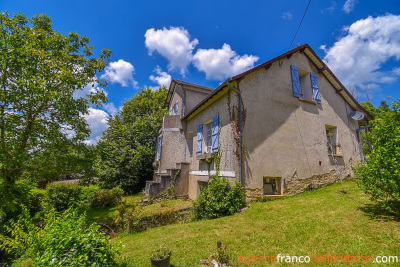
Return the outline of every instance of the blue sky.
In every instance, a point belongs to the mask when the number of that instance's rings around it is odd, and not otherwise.
[[[0,0],[0,10],[11,14],[21,12],[32,18],[33,14],[44,13],[53,18],[54,28],[63,33],[74,31],[88,36],[97,53],[103,48],[110,48],[113,53],[105,77],[110,83],[105,89],[108,94],[109,102],[103,109],[92,109],[87,118],[92,130],[91,142],[95,142],[105,128],[108,114],[114,114],[126,99],[130,98],[143,86],[156,86],[165,83],[169,86],[170,77],[215,88],[225,79],[266,61],[287,51],[309,0],[255,1],[227,1],[223,0],[205,1],[157,1],[153,0],[141,1],[82,1],[68,0],[36,1]],[[353,0],[321,1],[313,0],[293,45],[308,43],[348,88],[358,85],[360,89],[360,101],[366,100],[363,89],[367,81],[372,101],[376,105],[388,96],[400,99],[400,0]]]

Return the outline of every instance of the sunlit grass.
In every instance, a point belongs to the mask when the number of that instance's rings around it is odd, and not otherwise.
[[[239,256],[264,256],[281,254],[294,256],[313,255],[369,255],[374,258],[379,255],[396,255],[400,257],[400,223],[393,216],[381,214],[356,185],[355,181],[346,181],[345,186],[348,193],[342,193],[341,185],[337,184],[299,195],[269,202],[260,202],[252,203],[247,211],[231,216],[213,220],[171,225],[151,229],[144,232],[133,234],[121,234],[112,242],[122,242],[125,246],[123,257],[128,259],[135,266],[149,266],[149,254],[161,244],[170,247],[172,251],[171,263],[175,266],[198,266],[200,261],[216,251],[216,244],[218,240],[225,244],[229,244],[229,250],[236,260]],[[264,266],[266,263],[258,263],[257,266]]]

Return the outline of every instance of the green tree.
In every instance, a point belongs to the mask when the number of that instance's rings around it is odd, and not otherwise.
[[[39,151],[28,161],[30,161],[22,176],[22,180],[32,180],[40,188],[44,188],[49,183],[57,179],[63,178],[66,179],[81,179],[81,181],[91,181],[94,175],[93,165],[96,151],[95,146],[82,143],[67,142],[65,146],[61,147],[55,146],[56,147],[48,146],[44,151]]]
[[[376,114],[376,109],[374,105],[369,101],[363,101],[365,102],[361,102],[360,105],[368,112],[372,115],[375,116]]]
[[[144,185],[146,180],[151,179],[153,174],[152,162],[154,161],[157,135],[162,123],[163,116],[167,114],[167,110],[164,104],[168,90],[164,86],[154,90],[147,88],[141,89],[136,95],[124,103],[120,112],[109,119],[108,123],[109,127],[104,131],[101,139],[97,146],[97,150],[98,158],[95,165],[96,172],[103,184],[108,187],[120,186],[126,191],[131,193],[139,191]]]
[[[367,161],[360,164],[355,168],[355,174],[360,178],[359,186],[375,201],[384,208],[392,212],[400,213],[400,103],[398,99],[392,103],[386,112],[379,112],[379,119],[373,121],[371,131],[367,133],[373,149],[369,155]]]
[[[43,158],[47,151],[61,151],[72,144],[77,145],[89,136],[90,131],[82,114],[88,114],[89,103],[98,106],[108,100],[102,90],[98,90],[84,97],[77,98],[74,93],[88,85],[95,85],[104,86],[107,82],[96,79],[96,73],[103,71],[111,52],[104,48],[97,58],[92,51],[93,47],[89,43],[89,38],[73,32],[65,35],[53,30],[51,18],[44,15],[36,15],[30,19],[21,14],[16,14],[11,19],[7,13],[1,13],[0,18],[0,180],[2,191],[0,195],[0,202],[13,203],[15,197],[10,193],[14,184],[22,177],[26,170],[34,171],[35,157]],[[52,162],[48,162],[47,168],[53,168]],[[36,168],[37,173],[44,168]]]

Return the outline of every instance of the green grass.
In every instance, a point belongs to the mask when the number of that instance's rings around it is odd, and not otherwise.
[[[123,197],[122,202],[126,204],[127,209],[135,209],[136,214],[151,215],[168,210],[176,211],[192,207],[192,201],[188,200],[180,199],[171,200],[158,202],[150,205],[144,206],[137,206],[136,203],[145,197],[144,193],[140,193],[134,195]],[[112,207],[110,208],[101,209],[87,208],[86,210],[87,218],[89,222],[93,222],[104,223],[108,224],[109,221],[112,220],[116,213],[117,207]]]
[[[359,189],[354,181],[346,181],[345,186],[348,193],[342,194],[340,183],[296,196],[268,202],[259,202],[251,203],[248,211],[219,219],[164,226],[133,234],[121,234],[112,242],[122,242],[125,246],[122,257],[129,260],[133,266],[149,266],[149,254],[161,245],[167,245],[172,251],[171,263],[175,266],[199,266],[199,262],[215,252],[217,240],[229,245],[228,249],[234,257],[235,261],[241,256],[252,256],[287,255],[293,256],[310,255],[363,255],[375,257],[379,255],[390,256],[400,256],[400,221],[389,215],[382,214]],[[331,263],[331,267],[343,265]],[[258,263],[257,266],[265,266],[265,263]],[[276,265],[283,266],[290,265],[281,263]],[[316,264],[307,264],[311,266]]]

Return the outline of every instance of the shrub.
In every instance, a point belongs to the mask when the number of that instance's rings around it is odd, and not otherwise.
[[[100,190],[99,186],[95,185],[90,185],[92,186],[83,186],[82,189],[82,194],[80,198],[80,201],[81,205],[89,204],[96,195]]]
[[[19,181],[15,182],[12,186],[5,190],[5,184],[0,180],[0,228],[2,223],[7,221],[11,218],[16,218],[22,211],[21,206],[28,206],[27,200],[27,196],[29,196],[31,191],[35,187],[31,183],[24,181]]]
[[[58,211],[66,210],[72,203],[79,203],[81,198],[82,192],[82,187],[77,183],[60,183],[56,184],[51,184],[47,186],[47,200],[51,207],[55,208]]]
[[[373,148],[368,157],[367,161],[360,164],[355,168],[355,173],[359,178],[359,185],[378,205],[391,212],[400,214],[400,125],[400,103],[398,100],[393,102],[389,110],[385,112],[380,113],[376,120],[372,122],[371,132],[366,135]]]
[[[32,188],[27,196],[26,204],[28,209],[31,213],[35,213],[40,211],[43,209],[42,202],[45,198],[46,200],[46,190],[34,188],[33,190]]]
[[[97,209],[115,206],[119,204],[124,193],[122,189],[119,186],[112,189],[105,189],[99,190],[96,194],[92,199],[90,203],[90,206]]]
[[[50,211],[45,220],[43,228],[35,226],[26,208],[18,221],[11,221],[11,227],[7,228],[10,237],[0,235],[0,248],[19,257],[19,261],[32,259],[33,266],[58,266],[62,265],[69,266],[112,266],[116,264],[115,259],[120,253],[119,249],[112,247],[108,236],[104,233],[99,231],[99,226],[94,223],[88,226],[85,219],[85,215],[78,215],[77,211],[73,209],[69,209],[61,216],[57,216],[55,210]]]
[[[203,188],[200,192],[199,198],[193,203],[194,209],[194,213],[195,219],[201,220],[202,219],[211,219],[233,214],[241,209],[244,205],[244,193],[243,188],[240,184],[236,182],[232,187],[230,183],[225,177],[213,176],[210,181],[207,188]]]

